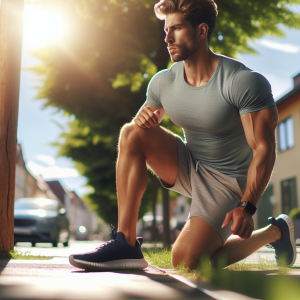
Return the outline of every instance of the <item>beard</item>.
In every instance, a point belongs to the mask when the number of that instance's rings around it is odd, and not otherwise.
[[[189,42],[181,45],[180,44],[176,44],[172,45],[172,47],[176,47],[177,49],[176,53],[172,55],[170,53],[171,59],[173,62],[177,62],[181,61],[186,60],[194,54],[199,48],[199,43],[200,45],[199,38],[198,40],[196,33]]]

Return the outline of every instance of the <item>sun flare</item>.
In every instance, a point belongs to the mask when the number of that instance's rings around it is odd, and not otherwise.
[[[64,25],[61,17],[50,11],[47,11],[33,5],[26,5],[24,13],[24,25],[23,34],[24,43],[29,43],[33,47],[46,45],[48,43],[58,41],[62,39],[63,33]]]

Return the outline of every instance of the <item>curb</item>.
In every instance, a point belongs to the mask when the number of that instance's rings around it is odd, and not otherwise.
[[[177,275],[171,274],[168,272],[155,266],[151,265],[152,268],[156,269],[182,283],[183,283],[192,288],[195,288],[212,298],[218,300],[262,300],[260,299],[254,298],[235,292],[227,290],[223,290],[215,287],[209,283],[201,283],[193,281],[181,275]]]

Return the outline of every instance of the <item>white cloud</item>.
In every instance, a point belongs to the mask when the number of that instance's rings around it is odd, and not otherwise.
[[[296,53],[300,52],[300,47],[296,46],[296,45],[281,43],[271,41],[263,39],[262,39],[257,42],[263,46],[276,50],[291,53]]]
[[[45,155],[41,155],[39,154],[35,156],[36,159],[40,161],[44,162],[49,165],[55,165],[56,162],[54,158],[50,156]]]
[[[42,175],[43,178],[47,180],[49,179],[70,178],[76,178],[80,176],[77,170],[73,168],[64,168],[56,166],[44,167],[35,163],[31,161],[29,161],[26,165],[31,172],[35,175]]]

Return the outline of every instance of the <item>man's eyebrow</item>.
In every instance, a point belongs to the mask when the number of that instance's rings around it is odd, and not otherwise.
[[[183,24],[179,23],[177,24],[175,24],[168,27],[168,28],[172,28],[178,26],[183,26]],[[164,28],[164,31],[166,31],[166,28]]]

